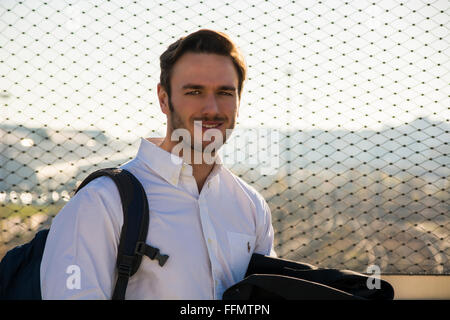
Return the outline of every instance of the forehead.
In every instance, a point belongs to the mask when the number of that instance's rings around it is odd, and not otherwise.
[[[234,65],[230,57],[213,54],[188,52],[182,55],[175,64],[172,70],[171,79],[171,86],[180,88],[187,83],[195,84],[212,87],[225,85],[237,87],[238,79],[238,75]]]

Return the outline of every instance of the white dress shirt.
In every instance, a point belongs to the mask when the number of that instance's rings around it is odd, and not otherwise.
[[[160,249],[161,254],[166,254],[170,257],[162,268],[157,261],[144,256],[139,270],[129,280],[125,299],[221,299],[224,291],[230,286],[243,279],[252,253],[276,256],[273,247],[273,232],[270,209],[262,196],[253,188],[229,171],[219,160],[208,177],[200,193],[193,175],[191,166],[180,161],[172,161],[173,155],[142,137],[137,157],[120,167],[128,170],[138,178],[146,191],[150,211],[149,228],[146,243]],[[91,182],[78,192],[53,219],[41,264],[41,290],[43,299],[110,299],[117,279],[116,262],[120,233],[123,222],[123,213],[118,191],[113,181],[107,177],[100,177]]]

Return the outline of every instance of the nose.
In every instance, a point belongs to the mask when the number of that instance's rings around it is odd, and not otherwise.
[[[211,93],[211,94],[206,95],[204,102],[204,106],[202,110],[202,113],[206,115],[217,115],[215,114],[219,113],[219,106],[215,94]]]

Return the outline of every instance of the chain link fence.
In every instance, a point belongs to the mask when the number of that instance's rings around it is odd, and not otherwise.
[[[261,192],[272,210],[276,251],[280,257],[312,263],[322,267],[350,269],[364,273],[369,265],[378,265],[384,274],[450,274],[449,130],[450,126],[449,19],[450,5],[448,1],[287,1],[118,1],[4,1],[0,2],[0,140],[0,258],[12,247],[32,238],[36,231],[49,226],[52,219],[70,198],[78,183],[95,169],[123,164],[135,156],[140,137],[165,135],[165,117],[160,111],[155,92],[159,77],[159,55],[176,39],[200,28],[210,28],[228,33],[244,51],[249,68],[249,78],[245,86],[236,130],[223,152],[225,165]]]

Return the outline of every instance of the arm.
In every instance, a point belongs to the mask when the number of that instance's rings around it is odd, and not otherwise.
[[[266,201],[262,197],[260,204],[261,218],[258,220],[260,221],[257,227],[257,237],[256,242],[255,253],[259,253],[264,255],[268,255],[274,257],[278,256],[277,255],[274,249],[274,232],[271,219],[271,211]]]
[[[78,192],[64,207],[53,220],[47,240],[41,266],[41,293],[43,299],[111,299],[116,276],[115,269],[116,259],[121,227],[123,223],[123,216],[120,198],[117,188],[112,180],[107,177],[101,177],[91,182]]]

